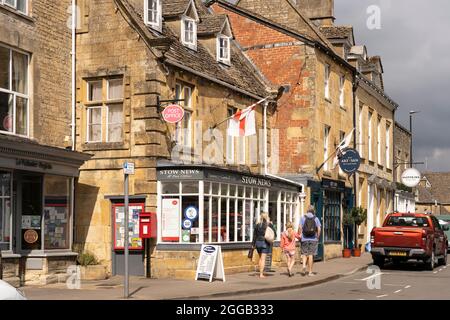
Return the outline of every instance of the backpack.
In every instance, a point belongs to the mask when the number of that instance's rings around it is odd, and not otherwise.
[[[316,217],[315,216],[311,218],[310,217],[306,217],[303,227],[303,235],[307,237],[314,237],[316,234],[317,228],[315,220]]]

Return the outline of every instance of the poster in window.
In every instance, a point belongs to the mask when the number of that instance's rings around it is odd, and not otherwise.
[[[144,204],[130,204],[128,210],[129,208],[129,215],[128,228],[126,228],[125,223],[125,219],[124,204],[117,204],[113,206],[113,220],[115,225],[114,230],[114,248],[117,250],[123,250],[125,242],[125,228],[128,232],[129,242],[129,250],[143,250],[143,245],[142,240],[139,236],[139,217],[140,213],[144,210]]]
[[[177,198],[166,198],[162,200],[162,240],[170,242],[178,242],[180,237],[180,200]]]
[[[68,221],[69,221],[67,204],[62,204],[46,203],[44,209],[44,234],[45,248],[50,249],[62,249],[68,247]]]

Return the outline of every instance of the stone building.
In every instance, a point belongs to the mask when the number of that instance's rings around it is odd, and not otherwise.
[[[383,69],[380,57],[369,57],[364,46],[356,46],[352,26],[334,26],[334,1],[292,1],[240,0],[232,4],[228,1],[217,1],[213,8],[219,13],[229,13],[236,38],[246,53],[269,80],[278,85],[286,84],[290,91],[282,97],[272,120],[272,127],[279,130],[281,160],[279,174],[308,186],[306,204],[314,204],[325,227],[324,232],[325,257],[339,256],[344,241],[341,222],[342,212],[354,205],[355,198],[353,185],[355,184],[357,204],[367,208],[370,212],[367,226],[362,226],[359,237],[364,242],[370,229],[382,222],[385,213],[393,210],[393,147],[394,113],[398,106],[385,94],[382,77]],[[352,132],[355,127],[354,142],[349,146],[358,149],[362,156],[362,164],[355,181],[333,164],[332,154],[343,139]]]
[[[43,284],[66,279],[68,266],[75,264],[76,253],[72,251],[73,209],[74,182],[79,168],[89,156],[65,149],[71,145],[71,28],[67,27],[70,16],[70,0],[64,0],[56,2],[48,0],[36,1],[21,0],[15,1],[0,0],[0,198],[0,250],[1,256],[0,276],[14,284]]]
[[[264,174],[264,136],[272,136],[269,129],[264,135],[264,108],[269,117],[276,107],[277,87],[272,88],[236,45],[228,17],[211,13],[199,0],[103,0],[80,2],[83,19],[77,37],[77,150],[92,153],[94,157],[81,168],[77,197],[84,200],[77,208],[75,242],[85,250],[94,253],[110,275],[123,273],[124,219],[123,162],[135,162],[135,175],[130,177],[130,266],[132,274],[156,277],[194,278],[201,243],[221,244],[226,273],[253,269],[254,265],[246,258],[248,247],[253,237],[253,226],[260,212],[269,210],[269,206],[284,207],[283,216],[299,216],[301,185]],[[267,101],[256,106],[256,135],[238,138],[227,135],[227,117],[268,97]],[[138,219],[141,211],[157,212],[157,238],[147,242],[139,238]],[[184,110],[183,120],[175,125],[163,121],[161,113],[166,105],[165,101],[178,99]]]
[[[415,195],[414,190],[403,185],[401,177],[403,172],[407,169],[411,167],[410,151],[411,143],[411,132],[397,122],[395,123],[394,140],[394,176],[397,188],[396,189],[395,196],[394,211],[401,212],[415,212]]]
[[[450,179],[450,173],[446,172],[425,172],[419,184],[416,189],[416,200],[415,198],[416,211],[422,213],[430,213],[436,215],[450,215],[450,191],[449,187]]]

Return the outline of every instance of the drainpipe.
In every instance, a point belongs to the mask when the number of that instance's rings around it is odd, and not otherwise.
[[[72,119],[71,123],[72,147],[72,151],[76,150],[75,149],[75,122],[76,100],[76,23],[77,19],[76,0],[72,0],[72,49],[71,53],[72,59]]]
[[[358,86],[358,84],[357,71],[353,71],[353,89],[352,87],[353,94],[353,125],[355,129],[353,139],[353,146],[356,151],[357,145],[357,134],[358,132],[356,122],[356,94]],[[356,171],[353,175],[354,195],[354,206],[355,208],[358,204],[357,199],[357,186],[357,173]],[[354,229],[354,247],[357,247],[358,243],[358,239],[359,231],[357,226],[355,226]],[[362,128],[359,128],[359,133],[361,129]]]

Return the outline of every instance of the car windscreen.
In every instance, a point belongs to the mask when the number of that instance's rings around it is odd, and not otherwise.
[[[429,224],[428,218],[424,217],[390,217],[388,221],[387,222],[386,226],[394,226],[413,227],[427,227]]]

